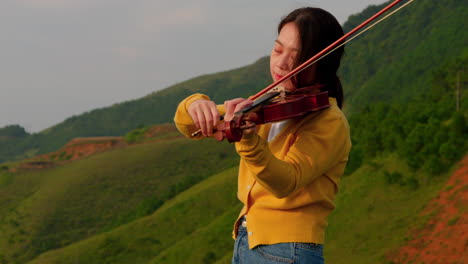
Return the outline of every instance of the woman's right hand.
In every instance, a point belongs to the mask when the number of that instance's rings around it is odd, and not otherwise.
[[[188,108],[188,112],[197,128],[201,130],[202,134],[205,136],[211,136],[213,132],[213,129],[217,124],[220,119],[220,116],[215,103],[209,100],[199,99],[201,100],[194,101]]]

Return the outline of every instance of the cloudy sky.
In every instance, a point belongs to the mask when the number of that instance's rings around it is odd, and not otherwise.
[[[312,6],[324,8],[334,14],[341,23],[345,22],[348,16],[358,12],[370,4],[381,4],[385,0],[355,0],[351,1],[333,0],[302,1],[296,0],[238,0],[232,1],[206,0],[10,0],[0,0],[0,127],[10,124],[19,124],[31,132],[37,132],[58,123],[71,116],[124,101],[138,98],[157,90],[202,74],[218,72],[246,65],[269,53],[275,34],[275,28],[281,17],[297,7]]]

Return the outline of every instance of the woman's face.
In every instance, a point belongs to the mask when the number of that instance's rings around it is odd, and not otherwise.
[[[299,31],[295,23],[291,22],[284,25],[281,30],[278,37],[275,41],[270,57],[270,72],[274,82],[276,81],[284,76],[292,70],[296,61],[297,57],[299,56],[301,47]],[[279,85],[284,86],[287,90],[291,91],[295,89],[295,88],[290,78]]]

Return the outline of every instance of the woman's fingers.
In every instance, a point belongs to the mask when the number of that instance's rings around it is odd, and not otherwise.
[[[236,106],[241,103],[247,100],[248,99],[240,98],[235,98],[237,99],[229,100],[224,102],[225,110],[226,111],[224,119],[226,120],[224,121],[230,121],[233,119],[234,115],[234,114],[237,110],[236,111]],[[249,99],[248,101],[250,101]]]
[[[220,116],[215,103],[211,101],[205,100],[198,100],[189,105],[188,111],[194,123],[201,131],[204,136],[211,136],[213,133],[213,128],[215,128],[219,120]],[[225,101],[224,105],[226,112],[224,118],[225,121],[231,121],[233,118],[235,113],[240,110],[252,104],[254,101],[242,98],[236,98],[236,99]]]
[[[213,128],[216,124],[219,119],[219,113],[214,102],[206,100],[198,100],[189,105],[188,112],[197,128],[201,130],[204,136],[208,136],[212,134]]]
[[[232,102],[232,100],[228,101],[225,101],[224,103],[225,111],[224,120],[227,121],[231,121],[233,114],[235,106]]]
[[[200,129],[200,125],[198,116],[197,111],[195,108],[189,108],[188,112],[193,121],[193,122],[198,129]]]
[[[245,99],[245,101],[243,101],[236,105],[234,112],[234,113],[243,109],[253,104],[253,101],[248,99]]]
[[[205,116],[202,109],[200,108],[198,109],[196,109],[196,114],[198,121],[199,125],[199,129],[201,129],[203,135],[206,136],[207,134],[207,127],[205,119]]]
[[[216,106],[214,103],[215,102],[211,102],[213,103],[213,107],[211,107],[211,112],[213,119],[213,127],[217,127],[216,126],[218,123],[220,119],[220,116]]]
[[[243,129],[243,135],[250,135],[255,132],[255,123],[254,123],[248,120],[250,120],[249,114],[247,114],[243,116],[245,123],[247,126],[251,126],[251,128],[245,129]],[[251,100],[246,100],[236,105],[235,112],[239,111],[253,104],[253,101]]]
[[[206,130],[204,134],[206,136],[211,136],[211,135],[213,131],[213,117],[212,110],[208,104],[204,104],[200,107],[202,108],[202,112],[204,116],[204,121]]]

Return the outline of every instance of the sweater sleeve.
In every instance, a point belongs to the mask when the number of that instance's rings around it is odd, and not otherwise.
[[[174,122],[177,128],[185,137],[195,139],[200,139],[204,136],[200,133],[197,137],[193,137],[190,135],[198,130],[191,117],[188,112],[188,107],[194,102],[198,100],[211,100],[208,96],[201,94],[193,94],[182,101],[178,106],[175,113]],[[224,105],[217,105],[217,108],[220,114],[220,115],[224,114]]]
[[[350,148],[349,129],[347,122],[343,116],[331,115],[318,116],[310,120],[298,129],[296,133],[296,139],[283,159],[278,159],[270,150],[267,141],[256,134],[251,135],[249,138],[243,138],[240,142],[236,143],[236,150],[255,176],[257,181],[265,188],[278,198],[284,198],[298,190],[326,172],[347,157]]]

